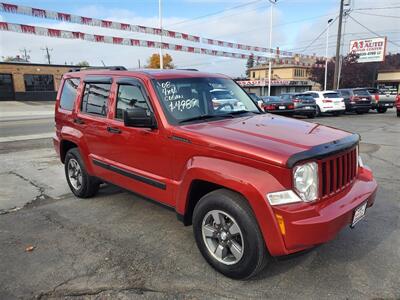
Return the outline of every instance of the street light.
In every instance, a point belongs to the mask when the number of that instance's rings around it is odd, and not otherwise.
[[[333,20],[334,19],[329,19],[327,25],[327,29],[326,44],[325,67],[325,71],[324,86],[324,90],[327,90],[327,73],[328,61],[328,57],[329,39],[329,30],[330,24]]]
[[[270,23],[269,42],[269,49],[272,49],[272,27],[273,21],[272,23],[273,17],[273,5],[277,3],[279,1],[277,0],[267,0],[271,3],[270,10]],[[268,83],[268,96],[272,95],[271,94],[271,75],[272,71],[271,70],[272,66],[271,57],[269,60]]]
[[[163,50],[162,52],[163,36],[162,19],[162,5],[161,1],[163,0],[159,0],[159,19],[160,37],[160,46],[159,50],[160,62],[160,69],[163,69]]]

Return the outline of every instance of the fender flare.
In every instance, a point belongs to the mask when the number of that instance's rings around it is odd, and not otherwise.
[[[75,128],[67,126],[65,126],[61,129],[60,136],[60,149],[63,141],[68,141],[73,143],[77,145],[78,147],[79,152],[81,153],[81,157],[85,164],[86,170],[89,174],[93,174],[92,163],[89,159],[89,150],[87,147],[85,142],[83,133]],[[60,150],[60,155],[61,153],[61,148]]]
[[[187,212],[189,201],[189,195],[192,182],[196,180],[201,180],[216,184],[241,194],[248,202],[255,216],[267,247],[271,255],[282,253],[282,249],[285,249],[284,242],[277,223],[275,219],[273,210],[267,201],[265,196],[268,192],[281,190],[285,189],[271,174],[264,170],[262,170],[238,163],[216,158],[204,157],[192,157],[188,162],[182,176],[177,196],[176,209],[177,213],[183,215]]]

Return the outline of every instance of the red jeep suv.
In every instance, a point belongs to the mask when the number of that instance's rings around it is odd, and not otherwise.
[[[172,208],[184,225],[193,225],[194,236],[201,253],[211,266],[227,276],[239,279],[249,278],[257,273],[271,257],[285,255],[304,250],[333,239],[342,228],[348,225],[353,226],[365,215],[366,209],[373,204],[377,187],[371,171],[363,165],[358,153],[359,135],[320,125],[264,113],[234,81],[225,76],[194,71],[174,70],[86,70],[67,73],[63,77],[55,108],[56,134],[54,141],[55,148],[65,166],[66,179],[73,193],[78,197],[91,197],[98,191],[100,183],[107,182],[117,185]],[[214,90],[223,90],[229,97],[229,101],[214,102]]]

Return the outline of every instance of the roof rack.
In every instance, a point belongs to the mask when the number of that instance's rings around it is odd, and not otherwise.
[[[175,70],[189,71],[200,71],[198,69],[190,68],[179,68]]]
[[[102,67],[82,67],[72,68],[68,71],[71,72],[77,72],[85,70],[102,70],[119,71],[126,71],[127,69],[123,66],[106,66]]]

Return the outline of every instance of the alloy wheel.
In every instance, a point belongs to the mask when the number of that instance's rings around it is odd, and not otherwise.
[[[220,210],[212,210],[207,213],[203,219],[202,226],[202,234],[203,240],[211,256],[220,262],[227,265],[232,265],[238,263],[243,256],[244,250],[243,234],[237,222],[228,214]]]
[[[72,158],[68,161],[68,169],[67,167],[68,173],[68,178],[71,184],[75,190],[79,190],[81,188],[82,184],[82,171],[80,166],[76,159]]]

